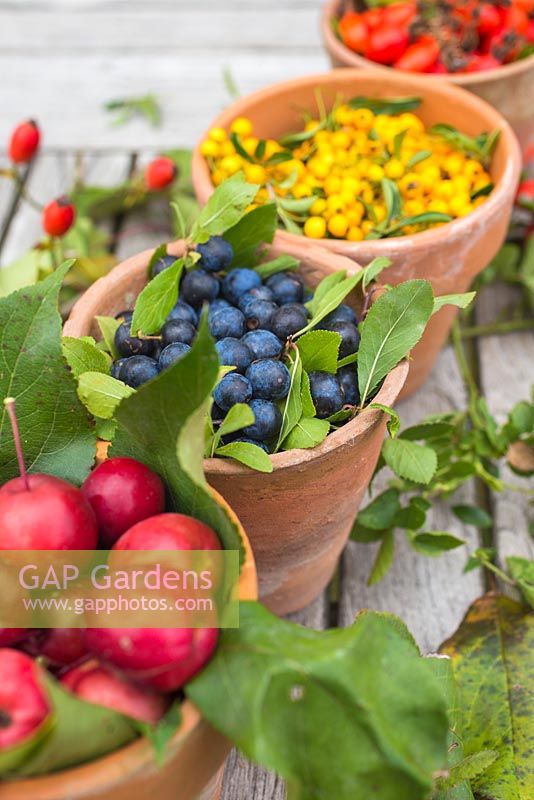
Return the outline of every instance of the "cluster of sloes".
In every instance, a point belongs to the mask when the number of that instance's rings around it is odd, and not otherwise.
[[[251,442],[269,451],[268,444],[277,438],[281,428],[282,416],[278,402],[286,398],[290,389],[290,373],[283,359],[286,341],[309,323],[309,313],[304,303],[309,298],[300,275],[289,272],[276,273],[264,281],[254,269],[236,268],[228,271],[233,259],[233,248],[223,237],[215,236],[196,248],[201,257],[196,268],[185,273],[181,281],[178,301],[169,314],[157,338],[134,337],[129,330],[133,312],[126,311],[117,316],[122,321],[115,334],[115,345],[121,357],[112,364],[111,374],[135,389],[184,356],[189,350],[196,335],[201,311],[208,304],[208,320],[221,364],[234,368],[222,377],[213,392],[212,418],[215,426],[220,424],[229,410],[237,403],[248,403],[254,414],[254,423],[244,428],[238,441]],[[337,376],[326,372],[310,372],[310,386],[317,417],[326,418],[341,410],[344,405],[356,405],[359,401],[355,364],[339,369]],[[341,337],[339,357],[343,358],[356,352],[360,343],[356,317],[350,306],[342,304],[319,323],[318,328],[337,332]],[[152,277],[171,266],[177,259],[167,254],[158,259],[152,267]]]

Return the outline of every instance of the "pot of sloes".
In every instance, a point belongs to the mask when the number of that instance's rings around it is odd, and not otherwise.
[[[301,609],[322,591],[331,577],[378,458],[387,420],[407,376],[408,364],[402,361],[419,339],[431,314],[440,307],[427,282],[415,281],[387,291],[369,307],[370,283],[389,262],[382,260],[346,273],[347,259],[297,242],[282,250],[279,245],[266,246],[266,215],[270,213],[271,237],[277,220],[274,205],[246,211],[257,189],[237,177],[221,186],[201,215],[187,239],[130,258],[96,283],[77,303],[65,327],[66,336],[100,338],[114,360],[105,374],[80,375],[79,395],[93,413],[113,417],[108,397],[126,397],[187,353],[203,322],[202,307],[222,365],[206,427],[205,470],[209,482],[227,499],[247,527],[258,568],[261,600],[279,615]],[[228,208],[227,197],[232,197],[233,220],[220,222],[218,208]],[[364,309],[358,310],[357,286],[365,290]],[[242,217],[235,217],[240,203]],[[104,392],[107,404],[99,403]]]
[[[382,275],[383,282],[394,285],[416,277],[431,281],[435,295],[463,292],[497,252],[506,234],[521,166],[520,148],[508,123],[494,108],[469,92],[441,82],[430,82],[426,77],[390,71],[385,81],[383,71],[344,69],[276,84],[237,100],[215,118],[194,150],[192,173],[196,196],[204,204],[222,179],[242,169],[249,180],[261,184],[255,203],[276,202],[280,221],[276,239],[281,245],[312,242],[364,265],[376,257],[388,257],[393,264]],[[432,319],[420,344],[415,348],[404,395],[410,394],[425,381],[450,331],[456,309],[446,307]]]

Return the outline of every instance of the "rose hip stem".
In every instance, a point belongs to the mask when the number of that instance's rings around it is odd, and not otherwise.
[[[12,428],[15,447],[20,474],[23,480],[26,490],[30,491],[30,487],[27,474],[23,453],[17,416],[15,406],[15,399],[12,397],[6,397],[3,402],[10,420]]]

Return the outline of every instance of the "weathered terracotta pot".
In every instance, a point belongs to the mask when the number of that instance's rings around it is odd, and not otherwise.
[[[271,455],[274,471],[270,474],[259,473],[224,459],[207,459],[204,466],[208,480],[230,504],[245,526],[253,549],[258,571],[261,601],[275,613],[284,614],[300,609],[317,597],[330,580],[377,462],[385,430],[386,416],[378,410],[367,409],[352,421],[327,437],[323,444],[312,450],[296,450]],[[65,327],[65,334],[70,336],[99,335],[94,320],[96,315],[108,315],[133,306],[137,295],[147,281],[147,265],[152,251],[146,251],[121,264],[92,286],[77,303]],[[353,271],[361,268],[353,262],[297,239],[286,246],[278,244],[269,248],[268,255],[274,257],[286,252],[298,258],[307,284],[314,288],[326,274],[348,268]],[[394,404],[404,384],[409,366],[404,362],[389,374],[376,401],[389,406]],[[177,255],[182,252],[182,243],[178,242],[168,248]]]
[[[446,75],[425,75],[424,80],[431,81],[449,82],[472,92],[485,100],[500,112],[511,124],[521,144],[523,150],[534,141],[534,54],[524,59],[492,70],[475,73],[465,73]],[[380,65],[361,56],[346,47],[333,31],[331,21],[340,15],[341,1],[337,0],[329,0],[324,4],[321,14],[321,30],[323,39],[333,67],[377,68],[383,71],[384,79],[388,80],[393,68]]]
[[[232,746],[230,742],[209,725],[190,701],[182,703],[182,725],[170,743],[165,765],[159,768],[155,763],[152,746],[146,739],[139,739],[117,751],[90,763],[46,776],[1,783],[0,796],[3,800],[155,800],[219,800],[222,775],[219,771]],[[239,527],[246,552],[239,583],[239,596],[241,600],[253,600],[257,598],[257,577],[252,549],[239,519],[221,496],[215,493],[219,502],[225,506]]]
[[[467,216],[437,228],[413,235],[381,240],[354,242],[332,239],[317,240],[316,244],[307,238],[280,230],[276,235],[276,243],[285,248],[299,244],[317,245],[350,258],[363,265],[378,256],[388,256],[394,264],[382,273],[381,280],[393,285],[412,278],[426,278],[432,283],[435,296],[466,291],[474,278],[489,262],[504,241],[521,168],[519,147],[508,123],[492,107],[472,94],[445,83],[429,83],[425,77],[389,72],[385,81],[383,71],[344,70],[306,77],[274,85],[238,100],[221,113],[211,124],[227,128],[235,117],[243,115],[251,119],[256,134],[261,137],[277,137],[300,128],[303,110],[314,111],[317,107],[315,91],[319,87],[327,109],[340,95],[348,99],[357,95],[382,97],[420,96],[423,102],[417,113],[427,125],[445,121],[472,135],[498,128],[502,133],[494,155],[491,172],[495,187],[487,202]],[[453,307],[446,307],[433,317],[422,340],[414,350],[410,373],[403,396],[409,395],[423,383],[448,335],[456,312]],[[193,183],[199,201],[204,204],[213,191],[209,169],[197,145],[193,157]]]

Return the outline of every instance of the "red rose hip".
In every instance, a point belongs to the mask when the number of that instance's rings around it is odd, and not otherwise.
[[[17,163],[25,163],[31,160],[35,154],[38,148],[40,140],[40,132],[37,123],[32,120],[28,120],[19,124],[13,131],[9,144],[9,156],[12,162]]]
[[[163,483],[157,475],[145,465],[131,458],[115,457],[103,462],[96,467],[82,485],[82,491],[92,507],[97,519],[102,543],[110,548],[124,532],[141,521],[159,514],[165,510],[165,492]]]
[[[73,224],[75,219],[76,213],[75,208],[67,196],[62,196],[50,202],[44,209],[42,219],[43,230],[49,235],[55,237],[60,237],[66,234]]]
[[[150,190],[157,191],[164,189],[173,182],[177,174],[177,169],[175,163],[168,157],[161,156],[149,163],[145,171],[145,181],[147,186]]]

